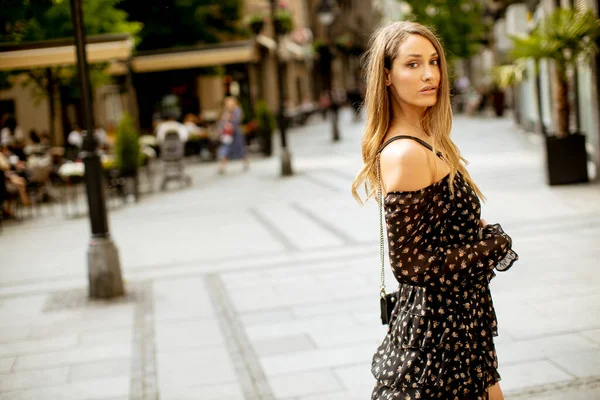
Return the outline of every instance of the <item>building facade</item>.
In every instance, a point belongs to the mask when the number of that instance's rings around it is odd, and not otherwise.
[[[538,22],[550,14],[558,7],[568,8],[572,7],[581,10],[592,9],[598,16],[599,0],[531,0],[520,2],[511,1],[507,4],[504,11],[496,21],[494,28],[494,36],[495,48],[486,50],[494,54],[495,62],[490,62],[489,66],[499,63],[508,59],[506,55],[511,50],[511,43],[509,39],[510,35],[527,35]],[[599,111],[598,66],[599,56],[595,60],[579,63],[573,75],[575,83],[571,88],[570,102],[572,115],[570,131],[579,131],[586,135],[589,155],[596,165],[600,165],[600,130]],[[529,131],[539,130],[540,121],[537,106],[537,89],[539,84],[543,123],[549,133],[555,131],[556,121],[552,102],[553,80],[553,64],[543,59],[540,64],[539,78],[536,77],[533,61],[528,63],[525,80],[515,88],[517,101],[512,105],[519,124]]]

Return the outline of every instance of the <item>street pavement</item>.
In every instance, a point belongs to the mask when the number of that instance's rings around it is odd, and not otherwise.
[[[323,400],[368,399],[374,382],[370,372],[370,358],[386,332],[378,317],[379,272],[377,207],[372,201],[361,207],[350,195],[350,185],[361,164],[360,149],[361,123],[354,123],[346,109],[341,115],[342,142],[332,144],[330,125],[319,118],[289,132],[295,176],[281,179],[278,158],[253,158],[250,170],[244,173],[241,163],[232,162],[225,176],[216,175],[216,164],[190,161],[187,169],[194,181],[192,187],[144,196],[139,203],[111,208],[110,228],[119,252],[128,295],[112,302],[87,300],[86,251],[90,227],[87,218],[66,219],[48,207],[40,217],[6,225],[0,236],[0,400],[60,399],[95,400],[248,399]],[[507,273],[498,273],[491,286],[500,327],[497,342],[503,388],[507,399],[556,400],[600,399],[600,242],[600,184],[549,187],[544,182],[542,144],[538,138],[518,130],[509,119],[457,116],[452,136],[470,162],[469,170],[487,198],[482,215],[489,223],[501,222],[521,259]],[[394,278],[387,274],[388,289]]]

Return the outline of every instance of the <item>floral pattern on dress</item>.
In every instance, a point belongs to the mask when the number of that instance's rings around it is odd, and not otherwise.
[[[479,228],[481,205],[475,192],[458,172],[454,181],[454,195],[450,190],[448,177],[421,190],[408,192],[389,192],[384,200],[390,263],[399,285],[398,301],[393,311],[387,334],[372,359],[372,372],[377,381],[371,400],[411,399],[478,400],[487,399],[487,388],[499,381],[497,357],[493,339],[497,334],[497,323],[488,282],[495,276],[494,270],[507,271],[518,258],[512,247],[511,239],[498,224]]]

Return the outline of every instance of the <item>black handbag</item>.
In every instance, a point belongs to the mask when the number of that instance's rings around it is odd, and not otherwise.
[[[390,323],[393,310],[398,300],[398,292],[386,293],[385,288],[385,254],[383,219],[383,199],[381,186],[379,154],[378,153],[376,162],[377,178],[378,185],[377,186],[377,200],[379,207],[380,237],[380,249],[381,271],[380,302],[381,320],[383,325],[386,325]]]

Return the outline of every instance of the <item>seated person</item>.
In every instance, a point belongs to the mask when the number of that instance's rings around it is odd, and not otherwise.
[[[24,168],[22,161],[18,161],[16,164],[11,163],[12,156],[6,146],[0,150],[0,170],[4,171],[6,188],[9,193],[18,193],[20,197],[21,201],[24,206],[29,206],[30,204],[26,189],[26,179],[20,176],[16,171]],[[8,214],[12,215],[12,210],[6,209]]]
[[[188,128],[183,124],[177,121],[174,115],[169,115],[167,120],[159,123],[156,129],[156,135],[158,144],[161,145],[164,141],[166,135],[168,131],[173,131],[177,132],[182,142],[184,143],[188,140],[189,134]]]

